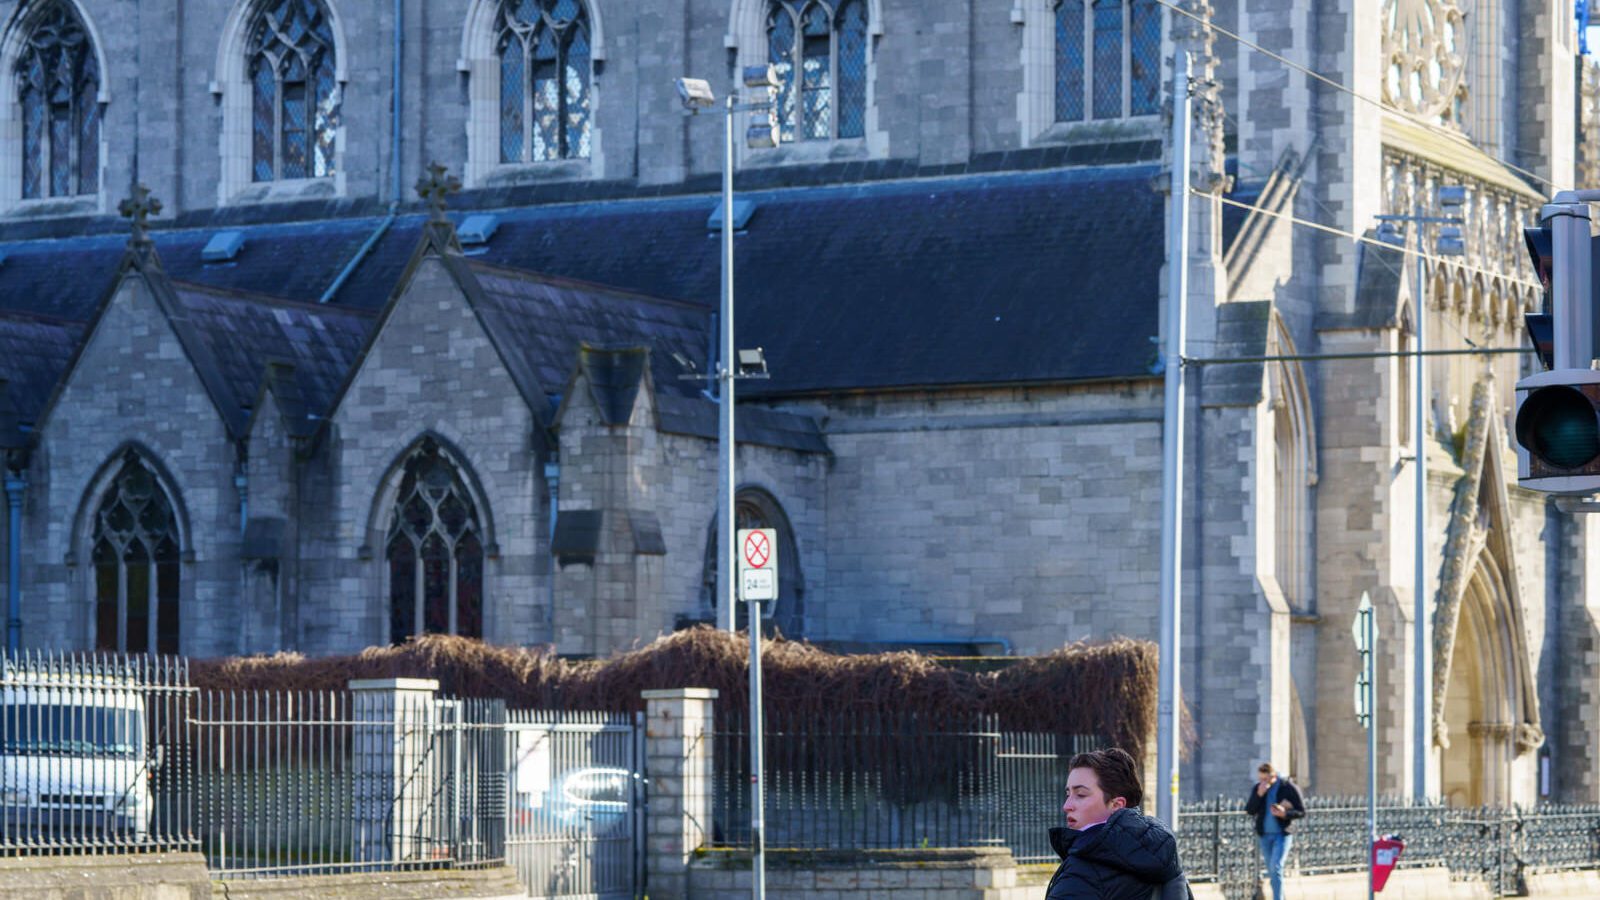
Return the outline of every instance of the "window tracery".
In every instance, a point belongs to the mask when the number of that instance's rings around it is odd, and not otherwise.
[[[153,472],[132,449],[123,454],[121,466],[97,509],[93,527],[91,558],[95,575],[96,648],[110,652],[173,654],[179,652],[180,553],[178,532],[171,504]]]
[[[864,0],[770,0],[767,11],[768,59],[778,73],[777,119],[781,142],[862,138],[866,127],[868,17]]]
[[[261,7],[251,27],[247,53],[251,101],[251,179],[257,182],[325,177],[334,174],[336,129],[340,102],[334,35],[328,12],[318,0],[272,0]]]
[[[22,199],[33,199],[94,193],[98,190],[100,128],[99,71],[92,45],[82,23],[67,4],[55,2],[35,23],[14,68],[22,121]]]
[[[500,161],[510,163],[590,158],[591,152],[591,85],[593,57],[588,11],[580,0],[501,0],[497,25],[496,51],[500,68]]]
[[[390,640],[396,644],[415,634],[440,633],[481,638],[484,543],[477,509],[457,467],[433,438],[424,439],[403,463],[400,486],[393,505],[386,543],[386,558],[389,566]]]

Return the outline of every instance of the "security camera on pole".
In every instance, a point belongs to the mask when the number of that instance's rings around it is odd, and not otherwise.
[[[1516,438],[1521,450],[1518,455],[1518,475],[1521,486],[1553,494],[1584,495],[1600,492],[1600,372],[1592,369],[1596,344],[1594,261],[1598,241],[1590,236],[1590,201],[1600,201],[1600,190],[1562,191],[1540,210],[1540,227],[1524,229],[1529,251],[1547,293],[1547,314],[1527,316],[1529,333],[1546,371],[1529,376],[1517,382]]]

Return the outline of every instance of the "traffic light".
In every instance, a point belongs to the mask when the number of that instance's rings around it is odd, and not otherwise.
[[[1600,243],[1590,237],[1590,209],[1579,195],[1564,193],[1541,209],[1541,226],[1524,230],[1525,241],[1546,297],[1544,311],[1526,316],[1529,335],[1545,370],[1518,381],[1515,436],[1522,450],[1519,455],[1519,484],[1535,490],[1560,494],[1589,494],[1600,492],[1600,372],[1591,368],[1597,344],[1595,311],[1600,302],[1600,286],[1592,277],[1600,268],[1595,258]]]

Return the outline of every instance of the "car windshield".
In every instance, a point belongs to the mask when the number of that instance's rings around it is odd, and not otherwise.
[[[0,707],[0,752],[11,754],[54,754],[135,756],[143,749],[143,719],[134,709],[96,706],[72,706],[52,704],[7,704]]]

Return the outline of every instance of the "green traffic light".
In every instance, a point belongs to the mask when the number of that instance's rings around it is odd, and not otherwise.
[[[1517,432],[1519,443],[1548,465],[1560,469],[1577,469],[1600,456],[1600,421],[1594,405],[1586,395],[1571,386],[1551,386],[1536,390],[1528,397],[1518,415]]]

